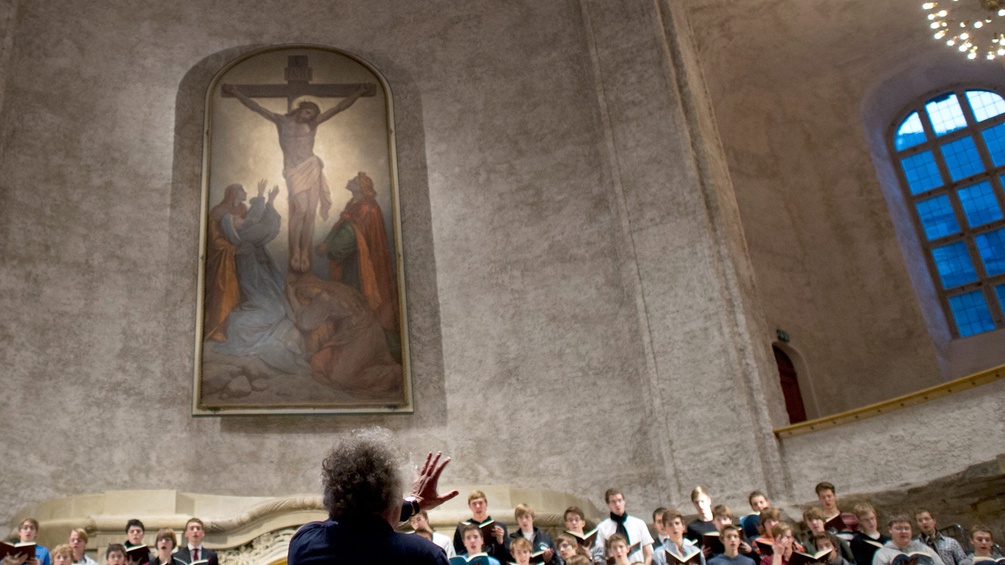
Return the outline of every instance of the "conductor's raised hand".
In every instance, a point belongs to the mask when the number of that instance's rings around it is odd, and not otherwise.
[[[431,451],[427,456],[418,476],[413,483],[410,495],[416,498],[421,510],[430,510],[457,496],[459,492],[455,490],[442,494],[438,493],[438,481],[444,469],[451,459],[447,457],[441,461],[442,451],[434,455]]]

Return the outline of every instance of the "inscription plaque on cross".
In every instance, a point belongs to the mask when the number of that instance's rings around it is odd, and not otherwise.
[[[312,72],[307,55],[290,55],[288,59],[288,63],[285,69],[285,84],[237,84],[233,85],[249,98],[285,98],[287,102],[287,111],[292,110],[293,103],[298,97],[309,96],[320,98],[344,98],[350,96],[362,87],[366,89],[362,97],[373,97],[376,93],[376,83],[311,83],[312,78]],[[222,96],[226,98],[235,98],[234,94],[223,91]]]

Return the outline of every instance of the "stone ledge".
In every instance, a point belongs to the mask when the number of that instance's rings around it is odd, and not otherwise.
[[[217,550],[239,548],[253,542],[262,535],[327,518],[320,495],[299,494],[282,497],[249,497],[177,492],[173,490],[130,490],[76,495],[47,500],[18,512],[7,538],[16,537],[16,525],[27,516],[35,517],[40,523],[38,541],[50,548],[67,540],[72,528],[83,527],[90,535],[89,547],[101,555],[109,544],[123,542],[125,523],[132,518],[140,519],[146,527],[144,541],[153,547],[157,530],[171,527],[180,536],[188,519],[195,515],[204,521],[206,529],[205,546]],[[539,527],[560,528],[564,511],[570,505],[579,505],[593,520],[603,516],[590,501],[561,492],[496,485],[492,486],[455,486],[462,494],[430,513],[430,523],[434,528],[445,531],[453,529],[456,523],[471,517],[467,507],[467,493],[474,489],[482,490],[488,498],[490,515],[511,527],[515,526],[514,507],[520,503],[530,504],[535,510]]]

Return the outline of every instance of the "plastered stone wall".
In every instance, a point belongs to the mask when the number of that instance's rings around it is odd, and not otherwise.
[[[993,461],[1000,456],[1005,442],[1005,380],[998,380],[974,389],[838,427],[784,439],[782,443],[783,458],[793,477],[793,490],[801,501],[812,495],[817,477],[827,477],[845,493],[874,493],[924,484],[935,479],[964,471],[976,461]],[[956,500],[957,508],[968,508],[978,500]],[[852,454],[846,457],[836,457],[835,453]],[[934,495],[930,503],[937,503]]]
[[[8,2],[0,115],[0,359],[6,391],[0,415],[3,449],[24,455],[0,461],[0,521],[29,503],[75,493],[139,488],[264,497],[318,490],[318,464],[333,431],[376,423],[395,430],[417,459],[430,448],[451,453],[450,482],[550,489],[598,500],[609,485],[625,488],[631,511],[644,515],[650,504],[685,504],[687,492],[699,481],[735,505],[755,485],[781,492],[778,453],[769,429],[784,422],[771,376],[754,284],[716,130],[690,41],[682,2],[396,2],[299,1],[142,3],[124,2]],[[415,405],[415,415],[312,418],[279,416],[193,419],[191,413],[203,95],[213,73],[233,58],[261,46],[292,43],[322,44],[346,49],[382,71],[395,96]]]
[[[729,4],[707,0],[689,2],[694,35],[726,154],[768,328],[788,331],[797,359],[802,391],[810,417],[831,414],[893,397],[1001,364],[1002,336],[984,339],[978,348],[947,344],[948,330],[923,286],[930,277],[918,254],[900,244],[870,149],[892,124],[897,108],[880,116],[863,107],[870,100],[897,99],[904,105],[933,88],[953,85],[956,78],[998,83],[1001,65],[979,65],[967,73],[944,71],[971,63],[932,38],[914,0],[860,1],[837,3],[761,2],[745,7],[741,18]],[[921,278],[920,286],[912,283],[912,273]]]

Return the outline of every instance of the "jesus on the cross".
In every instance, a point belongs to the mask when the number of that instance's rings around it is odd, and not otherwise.
[[[223,94],[235,97],[248,108],[262,116],[276,125],[284,160],[283,175],[287,183],[289,203],[289,265],[292,272],[306,272],[310,270],[315,218],[320,204],[321,219],[327,219],[332,203],[329,189],[322,172],[324,163],[313,153],[317,126],[353,105],[359,97],[372,90],[363,84],[336,105],[322,113],[314,102],[304,101],[284,115],[266,109],[234,85],[226,84],[222,86]]]

